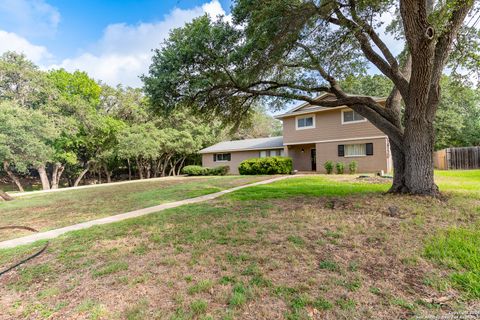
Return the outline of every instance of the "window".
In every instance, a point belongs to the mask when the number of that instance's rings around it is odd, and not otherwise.
[[[313,115],[307,115],[305,116],[300,116],[296,117],[296,129],[299,130],[314,128],[315,128],[315,116]]]
[[[350,145],[345,145],[345,157],[364,156],[366,156],[366,144],[348,144]]]
[[[283,149],[279,149],[275,150],[270,150],[270,155],[271,157],[275,156],[279,156],[283,155]]]
[[[282,149],[276,149],[274,150],[264,150],[259,152],[259,157],[261,158],[270,157],[279,156],[283,156],[284,154],[284,150]]]
[[[214,161],[218,162],[222,162],[231,161],[231,154],[229,153],[220,153],[218,154],[214,154]]]
[[[373,155],[373,143],[368,143],[364,144],[356,144],[338,145],[338,156],[341,157],[357,157]]]
[[[270,152],[270,156],[273,157],[283,157],[283,149],[278,149],[276,150],[271,150]]]
[[[364,117],[352,110],[342,110],[342,124],[354,123],[363,122],[367,121]]]

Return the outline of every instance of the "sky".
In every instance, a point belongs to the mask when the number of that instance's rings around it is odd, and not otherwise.
[[[0,54],[6,51],[22,52],[42,69],[63,68],[69,71],[81,70],[87,72],[92,77],[113,86],[120,84],[126,86],[139,87],[143,86],[139,76],[148,72],[153,49],[160,47],[172,28],[180,27],[195,18],[205,14],[215,17],[222,14],[229,19],[232,0],[0,0]],[[402,43],[394,39],[392,35],[381,32],[381,37],[396,55],[404,48]],[[392,14],[387,12],[380,17],[385,26],[392,20]],[[371,65],[368,71],[371,75],[380,72]]]
[[[163,40],[167,38],[170,30],[182,26],[196,17],[207,14],[213,17],[230,14],[231,0],[64,0],[0,0],[0,54],[6,51],[22,52],[42,69],[63,68],[69,71],[82,70],[94,78],[112,85],[122,84],[126,86],[140,87],[142,84],[138,76],[148,71],[152,54],[152,49],[160,47]]]

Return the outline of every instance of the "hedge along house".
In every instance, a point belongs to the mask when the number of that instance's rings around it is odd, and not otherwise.
[[[283,137],[252,139],[233,141],[225,141],[201,150],[203,166],[229,165],[231,173],[238,174],[238,165],[245,159],[278,155],[292,157],[294,170],[303,171],[325,172],[323,164],[328,161],[348,163],[355,160],[358,164],[358,171],[363,173],[384,171],[391,172],[392,162],[388,137],[365,118],[346,107],[325,108],[304,103],[276,117],[283,122]],[[336,99],[333,95],[326,93],[316,99]],[[373,98],[381,103],[386,100],[381,98]]]

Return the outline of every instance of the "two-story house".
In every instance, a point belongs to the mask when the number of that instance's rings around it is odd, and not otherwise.
[[[321,173],[325,172],[323,165],[326,161],[341,162],[347,164],[354,160],[358,162],[358,172],[391,172],[392,162],[388,137],[366,119],[347,107],[325,108],[304,103],[276,117],[283,122],[283,137],[277,137],[229,141],[225,141],[201,150],[203,166],[211,167],[221,165],[229,165],[231,173],[238,174],[238,167],[241,161],[250,158],[276,156],[287,156],[292,158],[294,170],[303,171],[315,171]],[[323,94],[316,99],[335,99],[331,94]],[[382,104],[386,99],[374,98]]]

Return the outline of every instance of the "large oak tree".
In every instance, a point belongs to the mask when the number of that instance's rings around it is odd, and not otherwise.
[[[435,136],[433,124],[440,97],[440,80],[453,48],[468,50],[472,31],[466,25],[466,18],[476,13],[474,0],[261,0],[237,0],[232,8],[233,23],[202,17],[180,29],[174,30],[162,48],[157,49],[148,75],[143,78],[146,90],[154,106],[167,112],[178,106],[188,105],[200,112],[220,116],[228,121],[237,121],[248,115],[253,104],[268,96],[274,107],[286,101],[300,100],[324,107],[348,106],[366,118],[390,138],[394,167],[394,180],[390,192],[435,195],[439,192],[434,182],[432,154]],[[369,64],[374,66],[392,82],[393,87],[384,106],[367,96],[346,94],[338,82],[347,75],[362,73]],[[382,38],[385,26],[381,20],[390,14],[397,21],[388,26],[404,44],[405,50],[397,57]],[[314,98],[322,92],[330,92],[336,99],[319,101]],[[479,57],[477,51],[455,57],[469,57],[468,63]],[[458,34],[463,34],[462,41],[456,41]]]

